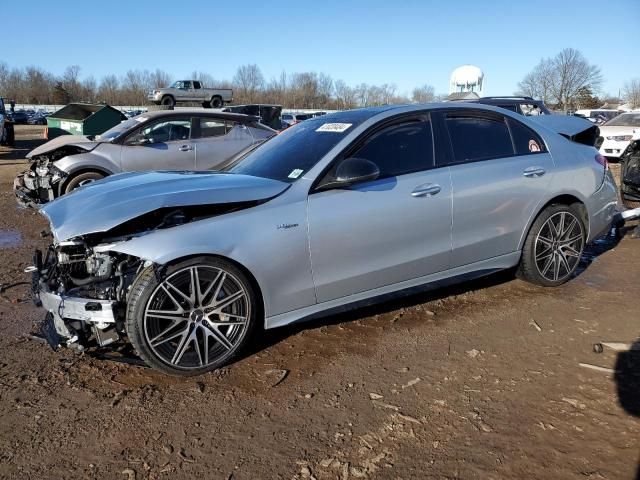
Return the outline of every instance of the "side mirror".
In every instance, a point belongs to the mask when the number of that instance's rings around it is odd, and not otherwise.
[[[336,188],[347,187],[357,183],[375,180],[380,174],[380,170],[376,164],[366,159],[353,157],[342,160],[336,169],[335,180],[320,186],[321,190]]]

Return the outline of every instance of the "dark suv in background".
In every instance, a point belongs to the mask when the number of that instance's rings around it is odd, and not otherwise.
[[[531,97],[523,96],[491,96],[487,97],[482,97],[475,99],[455,100],[458,101],[463,101],[469,103],[479,103],[507,109],[516,113],[528,116],[533,115],[550,115],[551,113],[542,100],[536,100]]]

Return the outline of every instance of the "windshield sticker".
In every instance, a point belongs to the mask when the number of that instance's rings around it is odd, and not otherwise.
[[[539,152],[541,151],[540,147],[536,141],[532,139],[531,139],[528,146],[530,152]]]
[[[143,122],[147,120],[147,117],[141,116],[137,116],[133,118],[135,119],[133,120],[136,120],[138,122]]]
[[[295,179],[297,179],[303,172],[303,170],[301,169],[294,169],[288,176],[288,178]]]
[[[353,125],[350,123],[325,123],[315,131],[318,132],[331,132],[340,133],[345,131]]]

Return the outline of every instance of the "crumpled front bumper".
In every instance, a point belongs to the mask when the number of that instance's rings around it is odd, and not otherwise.
[[[104,329],[115,324],[116,320],[114,310],[116,302],[109,300],[90,299],[60,295],[49,291],[41,283],[36,293],[39,302],[44,309],[52,316],[55,329],[58,335],[64,339],[69,340],[74,338],[74,334],[66,323],[70,321],[78,321],[85,322],[98,329]]]
[[[21,172],[14,180],[13,187],[17,202],[22,206],[35,208],[41,204],[53,200],[55,197],[54,190],[50,176],[40,177],[36,176],[32,171]]]

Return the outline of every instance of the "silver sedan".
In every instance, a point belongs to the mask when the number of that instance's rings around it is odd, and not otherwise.
[[[343,112],[301,122],[256,149],[226,173],[156,172],[115,176],[85,187],[45,206],[41,211],[49,218],[55,240],[46,258],[37,253],[33,269],[41,303],[48,313],[45,329],[53,346],[83,344],[83,348],[127,341],[147,364],[169,374],[193,376],[233,361],[253,333],[396,295],[476,277],[516,266],[520,277],[541,286],[559,286],[573,276],[585,245],[609,229],[617,214],[617,189],[606,162],[594,147],[570,140],[579,130],[593,127],[588,121],[567,117],[535,120],[487,105],[447,104],[392,106]]]
[[[45,203],[76,188],[115,173],[151,170],[214,170],[242,151],[275,135],[276,131],[258,122],[258,117],[245,115],[189,109],[145,113],[125,121],[96,137],[69,135],[60,136],[36,148],[26,156],[33,160],[29,170],[18,175],[14,182],[14,190],[20,203],[30,205]]]

